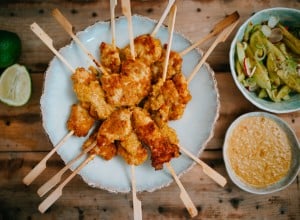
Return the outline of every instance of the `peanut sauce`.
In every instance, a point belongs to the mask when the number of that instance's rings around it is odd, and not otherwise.
[[[233,130],[229,138],[227,154],[232,168],[236,175],[245,183],[260,188],[265,187],[275,183],[282,179],[287,173],[290,167],[291,161],[291,147],[287,136],[277,123],[271,119],[259,116],[246,118],[241,120]]]

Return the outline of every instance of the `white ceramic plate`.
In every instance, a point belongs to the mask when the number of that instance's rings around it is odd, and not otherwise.
[[[213,71],[206,63],[199,71],[189,86],[190,91],[193,97],[186,109],[182,119],[170,123],[171,127],[175,128],[179,137],[181,146],[186,148],[195,155],[199,155],[203,150],[206,144],[213,134],[213,128],[218,116],[219,102],[219,98]],[[41,106],[43,121],[43,125],[53,145],[57,144],[64,135],[68,133],[66,126],[66,122],[68,119],[71,105],[77,101],[74,93],[72,89],[72,83],[70,77],[72,73],[55,56],[47,68],[43,94],[41,98]],[[86,166],[80,173],[85,182],[91,186],[101,188],[113,192],[127,192],[131,191],[130,168],[121,157],[117,156],[108,162],[98,157],[97,157]],[[173,180],[167,169],[156,171],[152,168],[149,158],[145,163],[135,168],[137,191],[152,191],[161,188],[170,184]],[[95,57],[99,59],[99,46],[101,42],[111,43],[110,22],[98,22],[82,31],[77,34],[80,40]],[[74,42],[72,42],[60,50],[61,55],[66,58],[73,67],[86,67],[93,65],[87,57]],[[62,159],[66,163],[80,153],[82,144],[86,138],[79,138],[73,135],[58,152]],[[149,33],[154,29],[156,22],[147,18],[136,15],[132,17],[134,36]],[[125,46],[129,43],[126,17],[120,17],[116,22],[116,45],[121,48]],[[183,57],[183,74],[188,75],[199,61],[201,55],[198,50],[194,50]],[[183,154],[179,158],[173,159],[171,163],[177,173],[181,175],[193,165],[193,161]],[[179,51],[183,50],[191,44],[191,42],[178,33],[174,33],[172,50]],[[166,28],[162,27],[156,36],[160,39],[163,44],[167,42],[168,38],[168,32]],[[73,170],[84,158],[72,167]]]

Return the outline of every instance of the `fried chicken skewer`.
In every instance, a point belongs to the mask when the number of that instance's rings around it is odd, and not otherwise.
[[[191,217],[195,217],[198,213],[198,211],[187,192],[179,179],[176,174],[176,173],[170,163],[171,162],[167,162],[166,165],[168,168],[171,174],[175,180],[180,190],[180,197],[188,211]],[[177,8],[176,3],[174,6],[173,4],[171,11],[170,10],[169,27],[169,36],[170,34],[168,45],[167,52],[169,47],[169,52],[172,44],[172,37],[174,29],[174,25],[176,16]],[[166,77],[166,72],[168,65],[168,60],[166,56],[166,59],[166,60],[164,64],[165,67],[164,68],[165,71],[163,75],[163,82],[165,81]],[[166,54],[167,57],[168,55],[169,57],[168,51]]]
[[[124,14],[128,21],[128,25],[129,37],[130,45],[131,57],[134,61],[135,59],[134,41],[132,25],[131,9],[130,0],[121,0],[122,10],[123,14]],[[133,208],[134,214],[133,212],[134,220],[141,220],[142,218],[142,208],[141,201],[137,198],[136,191],[136,186],[135,173],[135,169],[134,165],[131,165],[131,176],[132,190],[133,204]]]

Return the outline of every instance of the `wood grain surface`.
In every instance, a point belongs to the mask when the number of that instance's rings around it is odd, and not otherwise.
[[[36,22],[53,38],[55,47],[59,48],[70,43],[71,39],[57,23],[51,15],[51,11],[55,8],[59,8],[75,27],[75,31],[79,31],[100,20],[110,20],[109,0],[50,0],[46,1],[38,0],[23,1],[19,0],[0,0],[0,29],[16,32],[22,39],[22,54],[19,63],[24,65],[29,69],[32,79],[32,95],[30,100],[24,107],[10,107],[0,103],[0,220],[17,219],[133,219],[131,194],[115,194],[102,190],[91,188],[77,175],[64,189],[62,197],[44,214],[39,213],[37,207],[42,200],[36,193],[37,189],[65,165],[56,153],[48,162],[47,170],[35,181],[28,187],[22,183],[22,178],[53,148],[43,128],[39,101],[43,90],[44,74],[49,62],[54,56],[51,52],[31,31],[29,27],[31,23]],[[227,185],[223,188],[219,186],[203,173],[199,166],[195,166],[187,173],[182,176],[181,180],[199,211],[199,215],[193,219],[300,219],[300,197],[299,174],[293,183],[285,190],[267,195],[255,195],[242,191],[231,182],[226,172],[222,155],[222,148],[225,132],[233,120],[243,113],[260,110],[247,101],[238,90],[233,81],[230,73],[228,56],[230,44],[236,29],[226,42],[218,45],[207,61],[215,72],[221,102],[220,115],[214,129],[214,134],[200,158],[222,174],[228,181]],[[257,0],[251,1],[227,0],[177,0],[178,9],[175,29],[193,41],[198,40],[210,31],[214,25],[225,16],[237,10],[241,17],[241,23],[254,13],[262,9],[273,7],[287,7],[300,9],[300,0]],[[151,193],[147,192],[138,193],[138,197],[142,201],[143,219],[188,219],[189,215],[179,197],[179,188],[173,183],[169,186]],[[132,14],[139,14],[158,20],[167,4],[167,0],[131,0]],[[300,140],[300,111],[294,113],[277,115],[290,125]],[[120,2],[116,9],[116,16],[121,16]],[[211,41],[200,47],[205,51],[209,47]]]

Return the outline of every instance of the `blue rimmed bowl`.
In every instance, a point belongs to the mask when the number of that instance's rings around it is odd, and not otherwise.
[[[241,189],[250,193],[257,194],[267,194],[279,191],[284,189],[290,185],[295,179],[300,171],[300,145],[296,135],[292,128],[283,120],[277,116],[273,114],[264,112],[251,112],[242,115],[235,120],[229,127],[226,133],[223,148],[223,156],[227,172],[230,178],[236,186],[237,186]],[[236,137],[233,136],[233,132],[238,124],[243,120],[250,117],[261,117],[270,119],[274,121],[281,129],[286,135],[288,139],[291,149],[291,161],[289,169],[284,177],[275,183],[264,187],[256,187],[246,183],[236,174],[230,162],[229,157],[230,157],[228,149],[229,149],[229,140]]]
[[[276,8],[271,8],[263,10],[257,12],[243,23],[238,30],[231,44],[230,51],[230,68],[232,76],[236,85],[246,99],[259,108],[266,111],[274,113],[286,113],[298,111],[300,110],[300,94],[293,94],[289,100],[279,102],[275,102],[264,99],[258,98],[254,92],[251,92],[247,89],[240,83],[238,79],[237,74],[235,67],[236,43],[242,40],[246,28],[249,22],[251,22],[254,24],[258,24],[264,21],[267,21],[271,16],[275,16],[279,18],[280,22],[284,25],[293,26],[299,26],[300,16],[300,10],[288,8],[283,8],[280,7]]]

